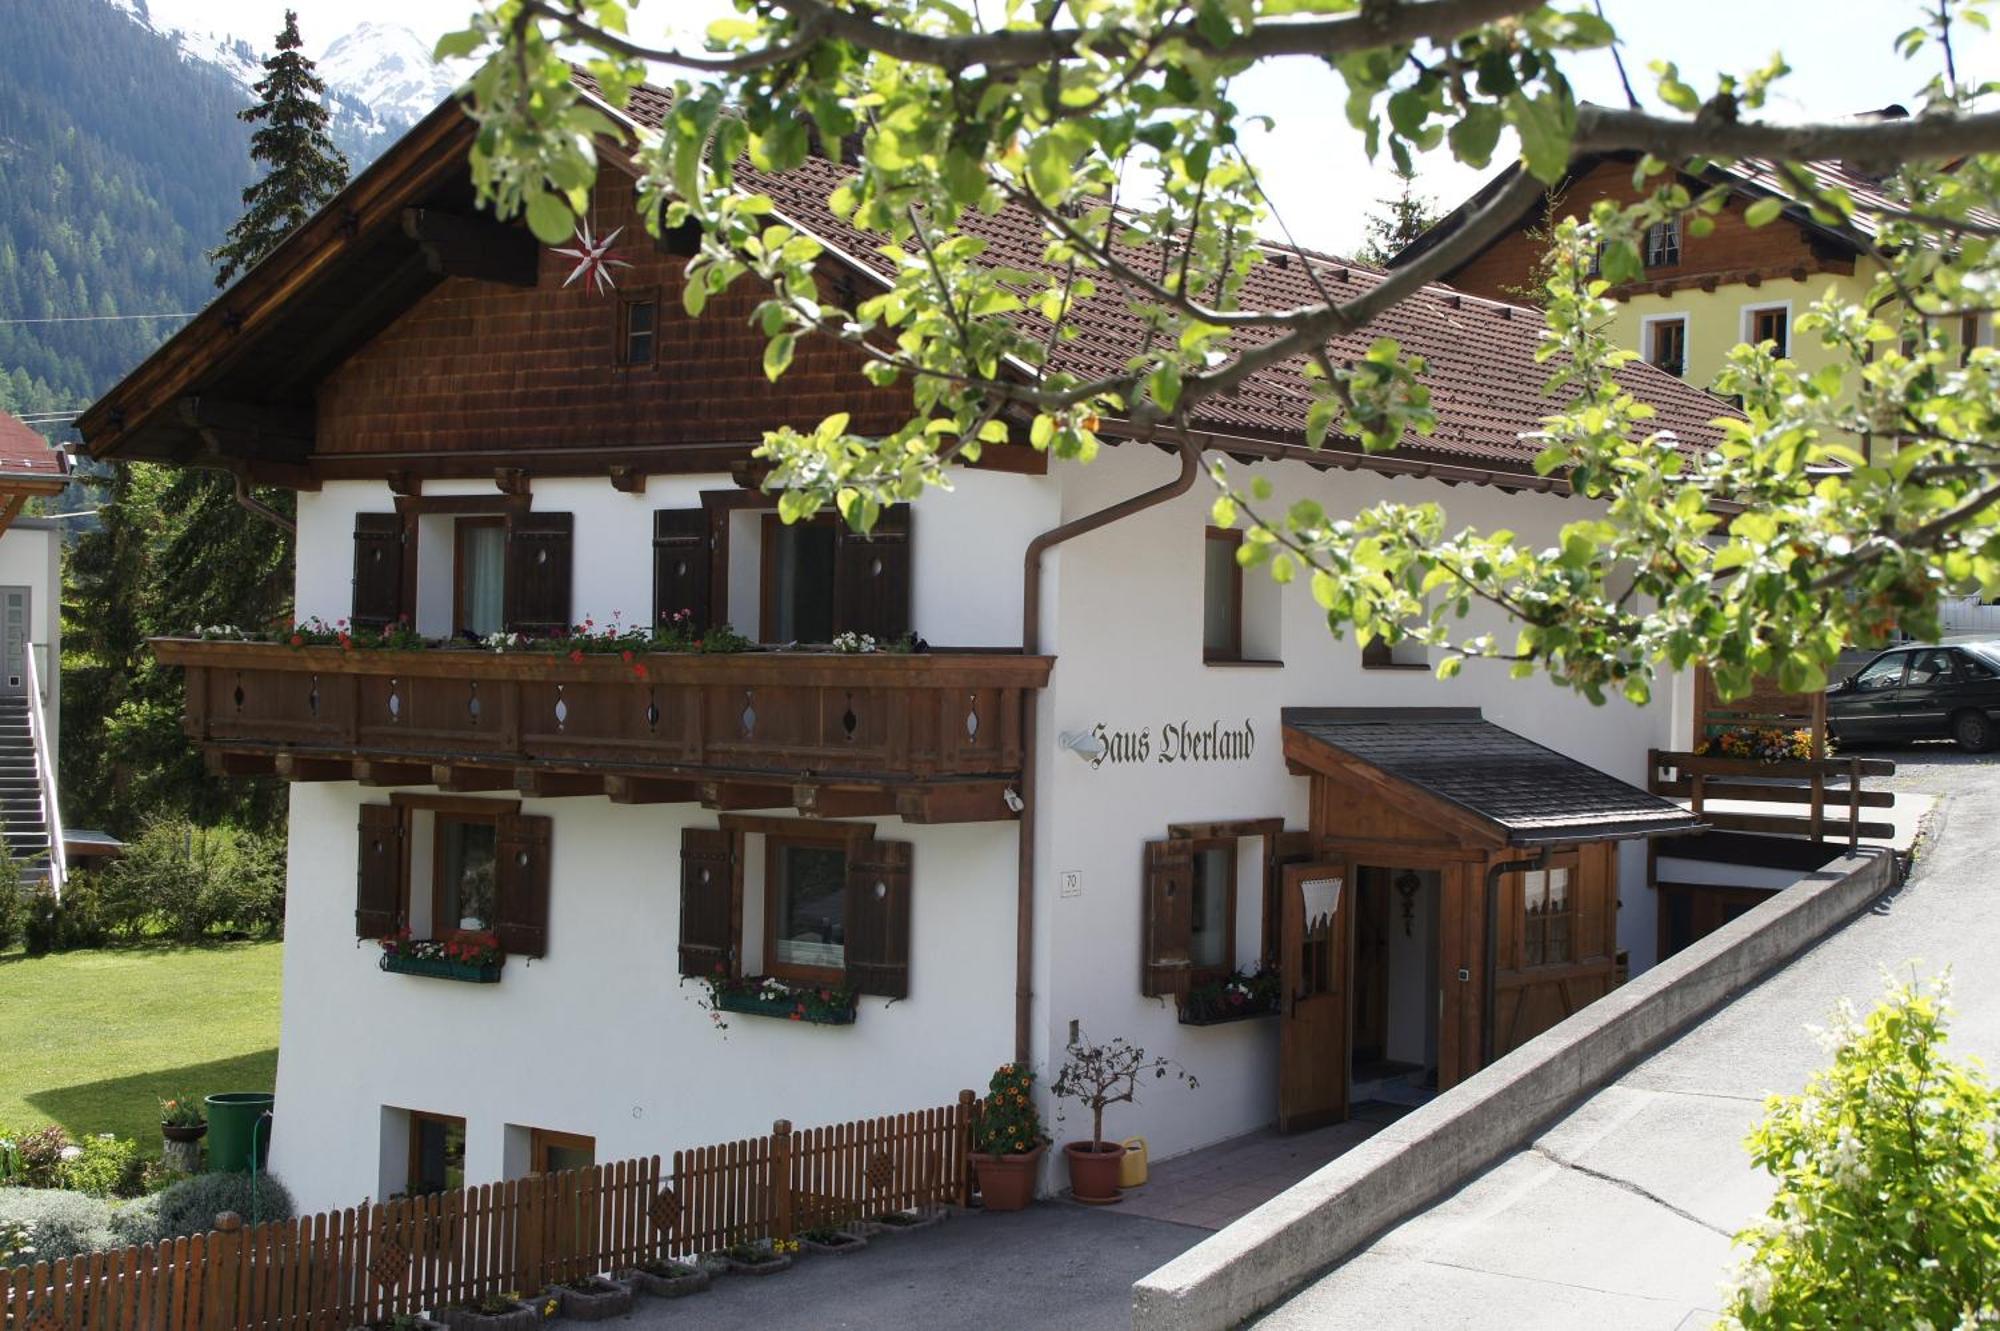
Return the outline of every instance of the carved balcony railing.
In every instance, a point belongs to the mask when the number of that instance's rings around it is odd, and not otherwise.
[[[152,644],[160,661],[187,671],[186,730],[223,772],[468,790],[518,789],[531,795],[603,794],[622,802],[698,801],[715,808],[793,808],[826,816],[897,812],[916,822],[1011,817],[1008,789],[1020,773],[1023,700],[1047,681],[1052,659],[1005,653],[865,654],[774,652],[569,657],[450,648],[394,651],[161,638]]]

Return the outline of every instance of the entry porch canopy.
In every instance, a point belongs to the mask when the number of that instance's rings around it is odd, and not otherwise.
[[[1701,830],[1701,819],[1680,805],[1557,752],[1487,720],[1477,708],[1284,708],[1282,715],[1285,757],[1295,771],[1368,783],[1392,804],[1412,815],[1443,820],[1432,834],[1452,832],[1477,845],[1528,847],[1678,835]]]

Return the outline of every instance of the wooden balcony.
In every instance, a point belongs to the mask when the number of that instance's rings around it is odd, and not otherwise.
[[[156,639],[158,660],[187,670],[186,731],[221,772],[469,791],[514,789],[531,796],[601,795],[629,803],[696,802],[718,809],[788,808],[827,817],[897,814],[917,823],[1012,818],[1005,794],[1021,770],[1021,708],[1028,694],[1045,685],[1053,659],[1000,653],[868,654],[761,652],[709,655],[584,656],[437,648],[409,651],[355,651],[258,643]]]

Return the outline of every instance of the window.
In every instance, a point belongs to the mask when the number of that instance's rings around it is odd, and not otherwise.
[[[1983,680],[1994,678],[1996,673],[1992,666],[1978,656],[1962,652],[1957,654],[1957,663],[1959,671],[1966,679]]]
[[[1886,690],[1899,687],[1902,683],[1909,653],[1893,653],[1878,659],[1863,669],[1857,677],[1856,683],[1858,690],[1865,692]]]
[[[1677,217],[1647,227],[1644,244],[1644,265],[1648,268],[1677,265],[1680,260],[1680,223]]]
[[[461,1191],[465,1186],[465,1150],[466,1124],[463,1118],[418,1112],[409,1114],[409,1159],[405,1191],[412,1196]]]
[[[477,932],[490,928],[494,921],[497,836],[497,821],[491,816],[448,813],[438,813],[434,825],[433,936],[442,937],[454,932]]]
[[[844,844],[770,837],[766,849],[766,970],[775,975],[804,980],[840,980],[844,974],[847,859]]]
[[[1686,371],[1686,353],[1687,323],[1685,316],[1647,320],[1644,325],[1645,335],[1644,356],[1649,364],[1678,377],[1684,376]]]
[[[644,296],[630,297],[621,300],[618,339],[619,364],[626,366],[651,366],[657,364],[658,300],[650,293]]]
[[[801,642],[826,643],[835,636],[835,612],[837,516],[826,513],[786,525],[775,513],[764,518],[762,582],[763,641],[775,643]]]
[[[857,994],[909,998],[912,849],[909,843],[875,840],[867,823],[722,814],[719,828],[688,827],[682,832],[679,973],[685,976],[745,975],[758,949],[744,947],[744,867],[747,841],[758,837],[763,845],[764,877],[761,973],[811,983],[842,983]]]
[[[460,517],[455,523],[453,634],[483,638],[504,629],[505,600],[504,593],[506,553],[505,522],[500,516]]]
[[[1774,354],[1781,357],[1788,354],[1789,308],[1784,305],[1749,309],[1745,313],[1745,340],[1754,346],[1772,342]]]
[[[1243,570],[1236,557],[1243,537],[1240,531],[1210,527],[1206,529],[1204,544],[1203,656],[1208,661],[1237,661],[1242,659]]]
[[[1922,687],[1951,682],[1954,674],[1954,654],[1948,650],[1932,649],[1912,654],[1906,684],[1912,687]]]
[[[591,1167],[595,1162],[595,1140],[590,1136],[535,1128],[530,1133],[531,1171],[537,1174],[549,1174]]]
[[[1522,876],[1524,904],[1523,966],[1563,964],[1573,960],[1572,933],[1574,902],[1570,892],[1570,872],[1565,867],[1525,872]]]
[[[1212,839],[1195,842],[1192,879],[1190,963],[1193,971],[1226,975],[1235,966],[1235,940],[1237,844],[1234,839]]]
[[[1968,364],[1973,350],[1982,345],[1982,317],[1976,313],[1967,313],[1960,316],[1958,339],[1959,345],[1958,364],[1962,367]]]

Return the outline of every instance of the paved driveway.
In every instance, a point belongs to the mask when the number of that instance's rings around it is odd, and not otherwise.
[[[1865,1009],[1880,995],[1882,967],[1954,970],[1953,1051],[2000,1061],[2000,968],[1989,961],[2000,947],[2000,877],[1991,870],[2000,841],[2000,758],[1971,758],[1938,745],[1895,753],[1902,770],[1889,784],[1942,797],[1908,885],[1608,1087],[1540,1138],[1440,1203],[1392,1230],[1257,1323],[1268,1331],[1415,1328],[1658,1328],[1662,1331],[1711,1326],[1731,1259],[1729,1236],[1763,1210],[1771,1185],[1749,1165],[1740,1143],[1770,1092],[1795,1092],[1824,1058],[1804,1028],[1824,1021],[1841,995]]]
[[[1010,1215],[965,1212],[926,1230],[877,1238],[868,1249],[848,1256],[804,1256],[785,1272],[763,1277],[720,1276],[708,1292],[678,1300],[643,1300],[621,1327],[653,1326],[718,1331],[901,1331],[1011,1331],[1015,1328],[1073,1328],[1077,1331],[1128,1331],[1132,1283],[1208,1234],[1202,1229],[1051,1200]]]

